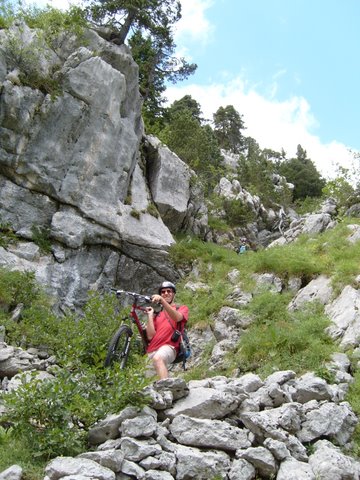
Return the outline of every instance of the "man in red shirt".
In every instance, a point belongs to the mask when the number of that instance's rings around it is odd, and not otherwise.
[[[148,321],[146,327],[146,331],[149,342],[147,349],[147,353],[152,360],[157,374],[160,379],[168,378],[168,367],[175,359],[179,350],[180,340],[180,336],[175,333],[177,331],[182,333],[188,318],[189,311],[187,305],[177,306],[174,302],[176,291],[175,285],[165,280],[160,287],[158,293],[152,296],[152,302],[161,304],[162,308],[161,313],[155,314],[152,307],[147,307]]]

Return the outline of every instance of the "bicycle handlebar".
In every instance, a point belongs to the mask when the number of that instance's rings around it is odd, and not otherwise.
[[[141,300],[147,303],[152,303],[151,301],[151,297],[149,296],[144,295],[136,293],[137,292],[130,292],[128,291],[111,288],[111,290],[115,292],[117,296],[121,296],[119,295],[124,294],[130,296],[131,296],[136,300]]]

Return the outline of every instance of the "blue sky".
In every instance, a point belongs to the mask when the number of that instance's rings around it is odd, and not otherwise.
[[[354,160],[349,150],[360,151],[359,115],[360,111],[359,79],[360,75],[360,57],[358,51],[360,44],[360,0],[180,0],[182,5],[182,18],[176,26],[175,37],[179,55],[198,65],[197,71],[188,80],[168,87],[166,95],[170,103],[188,93],[200,103],[204,116],[209,119],[220,106],[233,105],[242,116],[247,128],[244,134],[251,136],[257,140],[261,148],[284,149],[288,158],[295,155],[297,146],[301,144],[324,177],[334,177],[337,164],[350,168],[357,167],[360,172],[359,160]],[[62,7],[67,6],[67,0],[49,0],[50,5]],[[47,0],[37,0],[38,4]]]
[[[359,79],[360,75],[360,57],[358,53],[360,42],[360,0],[182,0],[183,16],[176,31],[176,42],[180,53],[189,60],[198,64],[197,72],[186,81],[169,87],[167,95],[170,102],[188,93],[199,102],[206,117],[210,119],[219,106],[233,105],[243,118],[247,127],[245,133],[256,139],[262,148],[285,149],[288,157],[295,154],[299,142],[325,177],[333,176],[337,163],[350,168],[353,164],[353,156],[348,153],[348,149],[360,151],[359,113],[360,109]]]

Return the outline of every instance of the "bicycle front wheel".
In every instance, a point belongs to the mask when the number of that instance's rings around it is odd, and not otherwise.
[[[120,364],[120,368],[125,368],[129,354],[130,346],[130,340],[133,333],[131,329],[128,325],[122,325],[114,335],[112,338],[108,348],[108,352],[104,363],[105,367],[111,366],[114,362],[118,362]]]

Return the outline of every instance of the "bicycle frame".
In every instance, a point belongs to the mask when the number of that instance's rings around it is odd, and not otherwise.
[[[133,297],[133,302],[131,306],[130,314],[128,315],[132,318],[132,323],[136,325],[145,350],[147,346],[147,340],[145,332],[142,324],[137,314],[137,310],[139,311],[146,312],[146,308],[137,304],[140,301],[145,302],[151,304],[151,298],[147,296],[141,295],[133,292],[129,292],[120,290],[116,290],[116,295],[118,298],[123,294]],[[129,349],[130,342],[129,343],[128,347]]]
[[[115,360],[120,363],[120,368],[125,368],[130,350],[130,345],[133,334],[133,329],[127,324],[125,323],[120,326],[113,336],[109,344],[107,356],[104,363],[105,367],[109,367]],[[131,323],[135,325],[139,333],[143,347],[143,353],[145,353],[148,344],[145,330],[137,314],[138,311],[146,312],[146,308],[138,303],[144,303],[148,305],[152,305],[151,299],[150,297],[133,292],[129,292],[121,290],[110,289],[115,292],[117,297],[120,299],[121,295],[124,294],[133,298],[133,301],[131,307],[130,314],[126,316],[126,319],[130,317]]]

